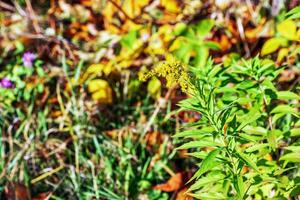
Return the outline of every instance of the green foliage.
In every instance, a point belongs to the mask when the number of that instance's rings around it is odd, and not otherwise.
[[[180,108],[198,112],[202,117],[200,121],[191,124],[173,137],[181,137],[187,141],[177,149],[189,149],[189,155],[200,158],[198,170],[191,179],[193,183],[189,189],[190,195],[200,199],[260,199],[273,198],[288,199],[299,194],[298,188],[299,171],[297,167],[300,161],[299,152],[299,143],[294,136],[299,135],[299,115],[297,110],[299,106],[296,86],[288,91],[278,91],[274,81],[283,69],[282,67],[277,68],[271,63],[265,64],[257,57],[253,59],[235,62],[228,66],[214,65],[210,60],[204,68],[191,68],[192,75],[191,79],[192,89],[190,98],[179,102]]]
[[[207,57],[208,59],[210,49],[217,50],[220,48],[218,43],[210,41],[205,41],[205,37],[209,34],[214,25],[214,21],[207,19],[208,20],[203,20],[197,23],[198,24],[191,25],[187,27],[186,26],[179,31],[178,30],[178,35],[176,39],[172,45],[181,47],[173,51],[173,54],[179,59],[186,63],[190,63],[196,66],[203,67],[206,63]]]
[[[294,8],[287,13],[286,13],[285,17],[286,15],[287,19],[296,19],[300,18],[300,6],[298,6]]]

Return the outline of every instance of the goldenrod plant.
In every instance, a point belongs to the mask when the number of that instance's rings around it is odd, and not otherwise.
[[[182,69],[184,65],[179,62],[164,62],[147,75],[164,75],[168,80],[183,86],[182,90],[186,92],[189,85],[189,98],[179,102],[180,109],[193,111],[202,115],[199,121],[189,124],[180,132],[176,133],[173,137],[182,139],[183,143],[177,150],[188,149],[188,155],[199,159],[198,169],[190,180],[191,185],[187,192],[191,196],[201,199],[263,199],[272,198],[287,199],[296,195],[299,188],[299,179],[300,145],[296,138],[300,133],[299,127],[300,123],[298,110],[300,97],[295,92],[300,88],[294,87],[289,90],[279,90],[274,81],[285,67],[275,67],[273,63],[263,61],[257,57],[252,59],[235,62],[228,66],[216,65],[211,61],[202,69],[190,67],[189,78],[180,81],[164,71],[175,71],[179,73],[178,69]],[[189,73],[183,71],[183,77]],[[157,72],[157,68],[162,71]]]

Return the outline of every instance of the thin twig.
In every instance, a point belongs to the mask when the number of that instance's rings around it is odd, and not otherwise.
[[[34,29],[35,29],[36,33],[40,33],[42,32],[40,27],[36,18],[36,15],[31,4],[30,0],[25,0],[29,14],[31,22],[32,21]]]
[[[14,12],[16,11],[14,7],[10,5],[0,1],[0,7],[9,11]]]
[[[248,57],[251,55],[249,47],[245,37],[244,30],[242,23],[242,22],[241,18],[237,17],[237,21],[236,21],[240,36],[243,42],[244,46],[244,47],[246,54],[245,56]]]

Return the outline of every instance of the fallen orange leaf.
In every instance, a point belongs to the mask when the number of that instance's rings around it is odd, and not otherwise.
[[[154,186],[154,188],[152,189],[159,190],[166,192],[172,192],[178,190],[184,185],[183,174],[184,173],[178,173],[173,176],[165,183]]]
[[[184,189],[181,189],[178,193],[176,197],[176,200],[193,200],[194,198],[190,196],[189,196],[185,193],[187,190],[187,188],[182,188]]]
[[[28,188],[24,185],[20,183],[10,183],[6,186],[5,191],[5,196],[7,200],[30,200],[31,198],[30,192]]]

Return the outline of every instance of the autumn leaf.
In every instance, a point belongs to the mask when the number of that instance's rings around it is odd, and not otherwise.
[[[7,200],[31,200],[31,195],[29,189],[24,185],[20,183],[8,183],[8,184],[5,189],[5,196]]]
[[[91,80],[88,84],[88,90],[91,94],[92,92],[92,99],[100,103],[111,103],[112,101],[112,90],[109,85],[107,81],[100,79],[93,79],[95,80]]]
[[[172,192],[180,189],[184,184],[184,180],[183,173],[178,173],[176,174],[170,178],[167,182],[159,185],[154,186],[154,188],[155,190],[159,190],[167,192]]]
[[[261,51],[261,55],[263,56],[274,52],[279,49],[280,46],[285,46],[286,42],[287,41],[283,38],[272,38],[268,40],[267,40],[264,44]]]
[[[41,193],[33,197],[32,200],[45,200],[49,198],[49,194],[50,195],[52,194],[49,192],[45,192]]]
[[[188,189],[186,188],[181,189],[178,193],[177,192],[176,200],[193,200],[194,198],[186,194],[186,193]]]
[[[178,13],[180,10],[178,3],[176,0],[162,0],[161,3],[162,6],[166,8],[165,9],[169,12],[174,13]]]
[[[277,25],[277,29],[281,36],[282,36],[290,40],[296,40],[297,38],[296,27],[296,23],[294,21],[290,20],[286,20]]]

